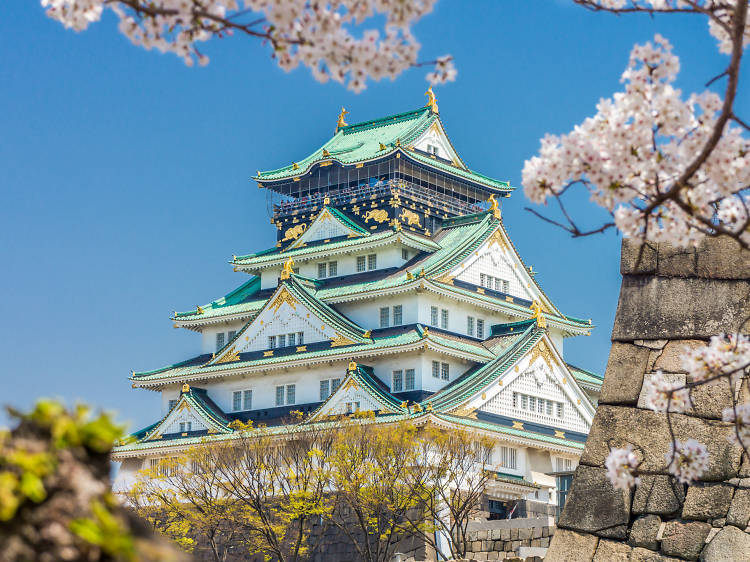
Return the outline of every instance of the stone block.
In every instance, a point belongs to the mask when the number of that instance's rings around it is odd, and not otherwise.
[[[744,478],[739,483],[740,488],[736,489],[728,511],[726,520],[727,524],[736,526],[744,530],[750,523],[750,479]]]
[[[532,538],[535,539],[540,538],[544,535],[542,533],[544,528],[540,527],[535,527],[533,528],[532,529]]]
[[[649,370],[653,371],[660,370],[664,372],[679,373],[684,373],[683,359],[688,353],[706,346],[706,342],[699,340],[688,339],[684,340],[677,340],[669,341],[660,352],[656,356],[653,364],[649,366]]]
[[[630,558],[631,547],[623,543],[604,539],[600,539],[598,546],[593,559],[593,562],[628,562]]]
[[[688,277],[695,276],[696,272],[696,252],[694,247],[679,247],[664,243],[659,243],[657,249],[657,268],[656,275],[667,277]]]
[[[682,514],[682,519],[705,520],[726,517],[734,492],[735,488],[727,484],[716,483],[718,484],[697,484],[689,486],[683,507]]]
[[[649,276],[623,277],[612,337],[612,341],[631,341],[637,339],[688,339],[707,338],[718,333],[736,331],[750,312],[750,282],[743,280],[717,280],[690,278],[672,278]]]
[[[491,529],[489,532],[488,538],[494,540],[501,540],[502,536],[501,529]]]
[[[648,401],[647,403],[648,396],[646,383],[652,382],[657,375],[656,373],[646,373],[644,376],[644,385],[639,396],[637,404],[638,408],[648,409]],[[664,380],[672,384],[676,384],[684,388],[686,381],[686,375],[683,373],[664,373],[663,376]]]
[[[664,454],[669,450],[670,436],[665,414],[627,407],[600,405],[597,410],[580,463],[592,466],[604,466],[605,460],[609,453],[609,447],[621,447],[628,443],[633,444],[642,460],[641,470],[648,472],[664,472],[666,467]],[[732,424],[684,415],[670,414],[675,437],[679,440],[694,438],[707,446],[709,457],[709,465],[707,471],[701,476],[703,481],[723,481],[737,476],[740,460],[740,448],[730,443],[727,438],[733,429]]]
[[[700,556],[701,562],[718,562],[747,560],[750,556],[750,535],[733,526],[726,526],[717,533],[705,547]]]
[[[662,521],[660,517],[656,515],[648,515],[637,518],[632,524],[629,536],[628,543],[634,547],[641,547],[656,551],[659,545],[657,537]]]
[[[487,560],[498,560],[499,558],[499,553],[495,551],[492,551],[487,553]]]
[[[571,489],[567,498],[566,503],[558,523],[559,526],[579,531],[592,533],[603,537],[625,539],[630,510],[630,494],[621,490],[615,490],[606,475],[605,469],[580,465],[576,468]]]
[[[621,250],[621,258],[620,269],[622,275],[639,274],[652,274],[657,272],[657,245],[653,243],[647,242],[643,245],[637,241],[628,239],[623,239]]]
[[[678,483],[668,475],[643,475],[639,484],[636,486],[632,504],[632,513],[637,514],[645,514],[668,515],[678,512],[681,508],[684,500],[684,486]]]
[[[544,537],[540,539],[540,546],[543,547],[549,547],[550,543],[550,537]]]
[[[519,536],[519,532],[518,528],[511,528],[510,531],[510,539],[513,540],[517,540]]]
[[[646,370],[649,353],[647,348],[636,346],[630,343],[614,342],[611,347],[600,398],[599,404],[636,404],[643,382],[643,374]]]
[[[738,243],[732,239],[727,237],[708,238],[701,242],[696,250],[696,276],[717,279],[745,279],[750,278],[750,252],[742,250]]]
[[[723,409],[732,407],[733,401],[732,393],[726,380],[722,379],[718,379],[713,381],[704,383],[695,387],[691,391],[691,397],[693,405],[688,413],[705,418],[712,419],[721,420]]]
[[[634,548],[631,554],[630,562],[681,562],[681,559],[662,555],[662,554],[654,552],[650,550],[638,547],[639,548]]]
[[[696,521],[683,521],[675,520],[667,522],[661,540],[661,552],[667,555],[676,556],[690,560],[697,560],[704,545],[705,540],[710,532],[711,527],[708,523]]]
[[[530,528],[521,528],[518,530],[518,534],[519,540],[530,540],[532,537],[532,529]]]
[[[580,533],[565,529],[558,528],[555,533],[545,557],[545,562],[592,562],[599,540],[597,536],[586,533]]]
[[[511,539],[511,535],[510,530],[509,528],[504,528],[500,530],[501,532],[501,536],[500,538],[505,541],[507,541]]]

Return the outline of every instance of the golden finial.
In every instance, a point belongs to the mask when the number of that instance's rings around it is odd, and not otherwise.
[[[292,257],[289,258],[285,263],[282,270],[280,275],[280,279],[283,280],[289,279],[292,273],[294,273],[293,269],[294,261]]]
[[[299,169],[299,165],[295,162],[292,163],[292,168],[295,170]]]
[[[431,412],[433,409],[432,403],[430,402],[428,402],[426,406],[426,410],[429,412]]]
[[[363,334],[363,337],[367,338],[371,338],[371,332],[372,331],[368,330]]]
[[[387,149],[387,146],[381,142],[380,144],[379,142],[379,151],[382,151]]]
[[[324,205],[329,205],[330,203],[330,198],[327,196],[325,196],[324,199]]]
[[[330,153],[327,149],[323,149],[322,154],[323,157],[330,157]]]
[[[203,308],[200,306],[196,306],[196,313],[199,314],[203,314],[204,312]]]
[[[493,194],[491,194],[488,200],[490,205],[490,209],[494,217],[499,220],[501,217],[499,205]]]
[[[425,277],[425,272],[424,268],[421,268],[419,273],[419,277]]]
[[[400,147],[401,145],[400,138],[397,138],[395,145],[396,147]]]
[[[406,279],[409,280],[413,280],[414,278],[413,274],[409,271],[407,271],[406,275]]]
[[[418,403],[414,405],[413,410],[415,413],[419,413],[423,411],[423,409],[420,404],[418,404]]]
[[[182,386],[182,393],[187,393],[190,391],[190,387],[188,383],[184,383]]]
[[[342,106],[340,114],[339,113],[336,130],[337,133],[340,128],[347,126],[347,124],[345,121],[344,116],[350,112],[346,111],[344,107]]]
[[[536,319],[538,327],[541,328],[546,328],[546,320],[543,315],[543,311],[542,307],[538,301],[534,300],[530,307],[534,312],[532,316],[533,319]]]
[[[423,332],[422,337],[425,338],[429,337],[429,328],[425,326],[423,329]]]
[[[428,97],[428,101],[425,107],[429,107],[433,113],[438,114],[439,112],[434,92],[432,91],[432,87],[431,85],[425,93]]]
[[[355,361],[351,361],[348,366],[348,371],[352,372],[357,370],[357,364]]]
[[[408,406],[408,401],[402,401],[401,403],[401,407],[403,408],[407,408]]]

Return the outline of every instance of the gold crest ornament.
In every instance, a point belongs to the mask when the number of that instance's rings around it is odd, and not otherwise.
[[[295,240],[303,234],[307,227],[307,223],[302,223],[290,228],[286,230],[285,235],[281,242],[284,242],[290,240]]]
[[[182,393],[187,393],[190,391],[190,387],[188,383],[184,383],[182,386]]]
[[[494,194],[491,194],[488,200],[490,206],[490,210],[495,218],[499,220],[501,217],[501,215],[498,202],[495,198]]]
[[[439,113],[435,95],[432,89],[431,85],[425,93],[428,97],[428,101],[425,107],[429,107],[434,114]]]
[[[293,268],[294,264],[294,260],[290,257],[285,263],[280,275],[280,279],[283,280],[289,279],[292,273],[294,273]]]
[[[543,315],[543,309],[539,302],[535,300],[530,307],[533,311],[532,319],[536,319],[539,328],[546,328],[546,319]]]
[[[340,114],[339,113],[336,129],[337,133],[339,129],[348,125],[345,121],[345,115],[349,113],[350,112],[346,111],[344,107],[342,106]]]
[[[386,210],[380,209],[376,209],[367,211],[362,216],[366,224],[371,218],[378,223],[382,223],[388,219],[388,214]]]
[[[419,216],[414,212],[407,209],[404,209],[399,217],[400,221],[401,221],[407,224],[407,226],[415,225],[421,227]]]

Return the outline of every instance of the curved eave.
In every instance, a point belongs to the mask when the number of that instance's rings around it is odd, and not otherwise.
[[[413,163],[429,167],[432,161],[430,157],[419,158],[411,151],[405,150],[403,146],[396,146],[375,156],[346,162],[333,156],[318,159],[308,163],[305,167],[294,170],[289,167],[281,168],[280,171],[289,169],[292,173],[285,176],[267,179],[263,177],[263,173],[259,176],[253,176],[252,180],[256,181],[260,187],[270,188],[275,184],[286,183],[290,181],[298,181],[322,166],[326,167],[335,163],[344,168],[351,167],[355,168],[359,165],[373,164],[396,155],[402,155]],[[469,182],[489,192],[500,195],[512,193],[515,189],[505,182],[486,177],[467,168],[456,167],[446,162],[446,168],[434,165],[430,166],[438,172],[453,176],[459,180]],[[264,173],[273,173],[277,171],[272,171]],[[322,154],[322,149],[318,151]]]
[[[443,342],[432,339],[431,335],[427,337],[420,337],[415,331],[414,340],[390,346],[378,346],[377,342],[332,348],[311,352],[305,352],[283,356],[265,358],[258,360],[230,362],[198,367],[201,371],[193,372],[181,371],[170,376],[163,375],[169,368],[155,371],[153,375],[138,376],[138,373],[130,377],[134,387],[147,388],[157,388],[172,384],[187,382],[194,383],[259,372],[281,370],[337,361],[348,361],[369,358],[375,356],[407,353],[427,348],[445,355],[474,362],[485,363],[492,355],[489,350],[480,350],[478,345],[476,352],[449,346]]]

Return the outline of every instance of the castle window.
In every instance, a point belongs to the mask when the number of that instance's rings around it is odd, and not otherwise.
[[[376,269],[377,265],[377,255],[375,254],[371,254],[367,256],[367,268],[368,270],[372,270]]]
[[[501,446],[500,449],[500,465],[504,468],[517,469],[517,449],[511,447]]]
[[[225,333],[221,332],[216,334],[216,349],[217,351],[224,347],[225,343]]]
[[[318,278],[325,278],[327,275],[327,265],[324,261],[324,263],[319,263],[318,266]]]
[[[441,363],[441,376],[443,380],[449,380],[449,364],[447,363]]]
[[[431,310],[431,325],[437,327],[438,325],[438,308],[432,305]]]
[[[288,405],[295,404],[296,396],[296,384],[286,385],[286,404]]]
[[[389,307],[381,307],[380,310],[380,328],[387,328],[389,325],[390,314]]]
[[[328,263],[328,275],[329,277],[333,277],[337,276],[337,264],[336,260]]]
[[[358,401],[356,402],[347,402],[346,405],[346,413],[350,413],[357,412],[360,410],[360,402]]]
[[[331,379],[331,393],[335,392],[337,390],[341,383],[341,379],[339,378],[333,378],[335,379]]]
[[[244,390],[243,393],[243,406],[244,410],[251,410],[252,408],[252,390]]]
[[[480,319],[476,319],[476,337],[484,339],[484,320]]]
[[[556,413],[558,418],[563,418],[564,416],[564,404],[562,403],[557,403]]]
[[[440,362],[436,361],[432,361],[432,376],[435,378],[440,378]]]
[[[475,318],[471,316],[467,316],[467,333],[470,337],[474,335],[475,322]]]
[[[268,348],[270,349],[274,349],[276,346],[276,336],[269,336],[268,339]]]
[[[357,258],[356,267],[356,271],[359,272],[364,272],[366,269],[366,257],[364,256],[358,256]]]
[[[403,392],[403,370],[397,370],[392,372],[392,392]]]
[[[284,406],[285,388],[282,384],[282,386],[277,386],[276,389],[276,406]]]
[[[286,346],[286,337],[283,333],[282,335],[278,335],[278,347],[282,348]]]
[[[304,332],[298,332],[297,335],[297,345],[303,345],[304,343]]]
[[[397,305],[393,307],[393,326],[400,326],[403,322],[402,305]]]
[[[475,458],[476,462],[483,464],[492,464],[492,453],[493,451],[491,446],[484,446],[479,443],[475,443],[474,447],[475,451]]]
[[[402,258],[405,262],[406,261],[409,259],[409,253],[407,249],[402,249]]]
[[[234,338],[237,332],[235,331],[237,330],[230,330],[228,333],[227,340],[230,341]]]
[[[288,345],[291,346],[295,346],[296,344],[296,333],[291,333],[287,335]]]
[[[446,309],[441,309],[441,325],[440,327],[447,330],[448,328],[449,311]]]
[[[172,410],[177,403],[178,400],[174,399],[173,400],[169,400],[168,405],[168,409],[171,410]]]
[[[179,428],[180,433],[183,433],[192,431],[192,422],[180,422],[179,425],[180,430]]]
[[[553,402],[549,400],[547,400],[546,403],[546,415],[551,416],[552,416]]]
[[[415,386],[415,369],[407,369],[405,372],[404,389],[405,391],[414,390]]]
[[[326,380],[320,380],[320,394],[319,396],[321,401],[327,399],[330,395],[330,382],[327,378]]]
[[[507,293],[509,293],[509,281],[507,280],[502,280],[502,292]]]
[[[241,391],[234,391],[233,394],[233,403],[232,401],[233,406],[232,406],[234,411],[239,411],[243,408],[241,408],[242,393]]]

